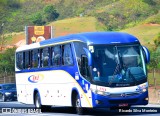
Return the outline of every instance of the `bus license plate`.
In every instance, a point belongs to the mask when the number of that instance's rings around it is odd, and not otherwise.
[[[129,105],[126,103],[121,103],[123,104],[119,104],[119,107],[127,107]]]

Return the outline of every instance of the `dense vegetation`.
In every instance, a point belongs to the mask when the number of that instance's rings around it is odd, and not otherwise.
[[[16,32],[23,31],[25,25],[45,25],[52,21],[71,17],[80,16],[93,16],[95,17],[102,23],[106,26],[106,30],[118,30],[132,26],[137,24],[141,22],[154,23],[160,23],[160,16],[159,12],[160,8],[160,1],[158,0],[11,0],[13,1],[7,0],[1,0],[0,3],[0,24],[4,23],[5,30],[11,32]]]
[[[0,53],[0,77],[6,77],[12,75],[13,77],[15,70],[14,69],[15,65],[14,67],[15,56],[14,58],[15,54],[15,49],[17,48],[10,48],[5,51],[6,52]]]
[[[58,18],[59,14],[56,10],[54,6],[49,4],[46,4],[45,6],[45,2],[42,1],[44,0],[11,0],[13,1],[7,0],[3,0],[1,1],[0,2],[0,10],[1,14],[0,19],[0,24],[4,23],[4,29],[2,29],[6,32],[17,32],[22,31],[24,30],[24,26],[29,25],[44,25],[51,21],[57,20],[55,19]]]
[[[148,4],[144,2],[143,1],[143,0],[121,0],[104,8],[102,12],[96,13],[95,15],[98,19],[101,22],[105,24],[108,30],[118,30],[132,26],[133,26],[139,23],[144,21],[147,18],[158,13],[159,11],[156,7],[156,3],[153,5]],[[151,23],[158,23],[158,22],[151,20],[154,22],[148,22]]]
[[[150,69],[160,69],[160,32],[159,34],[155,36],[154,41],[155,48],[150,49],[151,57],[151,61],[149,66],[147,67]]]

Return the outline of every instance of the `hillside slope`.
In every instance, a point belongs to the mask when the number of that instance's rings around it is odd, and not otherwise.
[[[61,20],[56,21],[49,24],[49,25],[53,27],[53,35],[54,37],[67,35],[68,34],[84,32],[91,32],[101,30],[103,30],[104,26],[95,19],[97,18],[91,17],[74,17],[76,18],[72,18]],[[25,44],[25,33],[23,32],[19,33],[15,33],[13,36],[13,37],[12,41],[8,41],[7,43],[11,45],[13,45],[20,46]]]
[[[49,24],[49,25],[53,27],[54,31],[53,32],[54,37],[61,36],[74,33],[85,32],[101,31],[102,30],[105,28],[104,25],[103,25],[96,20],[96,18],[92,17],[74,17],[76,18],[72,18],[56,21]],[[153,39],[160,31],[160,25],[158,24],[141,24],[134,27],[122,30],[120,31],[122,32],[126,32],[132,34],[138,38],[142,44],[147,46],[150,47],[153,45]],[[24,32],[22,32],[13,35],[13,40],[8,43],[12,45],[14,44],[17,44],[17,46],[25,44],[25,36]]]
[[[71,18],[62,20],[56,21],[50,24],[48,24],[54,28],[54,35],[55,37],[64,35],[68,34],[77,33],[84,32],[97,31],[96,23],[97,25],[98,21],[95,19],[97,18],[91,17],[74,17],[76,18]]]
[[[0,25],[4,23],[3,31],[4,33],[15,32],[19,32],[23,31],[25,25],[46,25],[50,23],[55,20],[62,20],[67,18],[71,18],[79,16],[89,16],[96,17],[97,20],[105,25],[107,30],[113,30],[111,31],[119,30],[137,25],[140,22],[144,22],[144,20],[150,17],[154,17],[150,18],[147,22],[151,23],[152,22],[156,23],[160,23],[159,20],[153,20],[155,19],[159,19],[160,15],[157,14],[160,10],[160,1],[158,0],[39,0],[1,0],[0,3]],[[59,15],[58,19],[54,17],[55,18],[51,17],[53,18],[49,20],[48,21],[46,16],[50,16],[51,14],[50,13],[46,13],[45,10],[49,5],[53,5],[53,6],[58,13]]]
[[[144,45],[149,46],[147,47],[152,47],[149,45],[153,45],[153,39],[159,32],[160,34],[160,25],[158,24],[142,24],[138,25],[134,27],[123,30],[120,31],[125,32],[135,35],[138,39],[139,37],[140,42]]]

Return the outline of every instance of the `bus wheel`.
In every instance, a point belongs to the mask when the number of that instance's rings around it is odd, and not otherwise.
[[[2,96],[2,101],[5,102],[6,100],[5,95]]]
[[[41,109],[42,112],[50,111],[51,110],[51,106],[49,106],[41,105],[40,98],[39,94],[37,92],[35,96],[35,101],[34,102],[35,108]]]
[[[35,108],[41,108],[40,98],[38,93],[36,93],[35,97],[34,101],[35,100],[34,102]]]
[[[84,114],[84,110],[81,106],[81,103],[79,95],[77,95],[75,101],[75,105],[77,114],[82,115]]]

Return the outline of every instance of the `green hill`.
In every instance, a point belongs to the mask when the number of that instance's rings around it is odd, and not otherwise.
[[[120,31],[125,32],[135,35],[138,39],[139,37],[139,39],[143,45],[145,45],[149,47],[151,47],[152,44],[153,46],[153,39],[159,32],[160,34],[160,25],[158,24],[142,24],[138,25],[134,27],[122,30]]]
[[[49,24],[49,25],[53,27],[54,31],[53,35],[55,36],[53,37],[61,36],[73,33],[85,32],[98,31],[105,31],[105,27],[102,23],[98,22],[98,20],[94,17],[76,17],[74,18],[70,18],[62,20],[55,21]],[[160,34],[160,25],[158,24],[139,24],[139,25],[126,29],[120,31],[125,32],[132,34],[138,38],[142,44],[147,46],[150,47],[153,45],[153,39],[159,32]],[[18,42],[20,40],[25,39],[25,35],[24,32],[22,33],[18,33],[13,35],[13,41],[10,41],[10,38],[9,40],[10,44],[14,44]]]
[[[99,27],[96,26],[98,23],[97,19],[93,17],[74,17],[76,18],[71,18],[62,20],[56,21],[50,24],[49,25],[53,26],[54,30],[54,34],[55,38],[56,36],[60,36],[68,34],[75,33],[84,32],[97,31],[97,28]],[[101,25],[100,27],[102,27]]]
[[[59,36],[74,33],[90,31],[122,31],[130,33],[138,37],[144,45],[152,45],[153,43],[152,39],[159,33],[159,25],[149,25],[152,24],[160,24],[160,0],[42,0],[38,1],[34,0],[12,0],[14,1],[6,0],[0,0],[0,25],[4,24],[3,29],[3,33],[23,32],[26,25],[30,26],[35,25],[52,25],[54,29],[54,36]],[[47,20],[45,19],[48,18],[49,14],[44,14],[48,5],[53,5],[55,11],[59,14],[57,19],[53,19]],[[25,38],[24,33],[19,34],[15,34],[7,39],[9,44],[10,43],[12,44],[17,42],[20,40]],[[49,10],[46,13],[50,13]]]
[[[74,18],[70,18],[62,20],[55,21],[49,24],[49,25],[53,27],[53,33],[54,37],[61,36],[74,33],[86,32],[90,32],[104,30],[105,26],[103,24],[99,23],[97,19],[94,17],[76,17]],[[25,33],[23,32],[19,33],[16,33],[12,34],[12,39],[8,39],[8,40],[7,44],[11,44],[12,45],[17,43],[21,40],[24,40],[25,38]]]
[[[159,20],[160,15],[156,15],[159,13],[160,9],[160,1],[158,0],[11,0],[1,0],[0,3],[0,26],[3,22],[5,26],[3,29],[5,33],[12,32],[18,32],[23,31],[25,25],[47,25],[56,20],[61,20],[69,18],[71,18],[79,16],[87,16],[95,17],[98,21],[104,25],[106,30],[110,30],[115,31],[123,29],[134,26],[140,23],[145,21],[148,18],[147,23],[160,23]],[[58,14],[58,19],[55,18],[50,15],[53,19],[47,20],[48,14],[45,13],[50,13],[51,10],[46,11],[45,8],[49,5],[53,5],[55,10]],[[153,17],[154,18],[149,18],[149,17]]]

